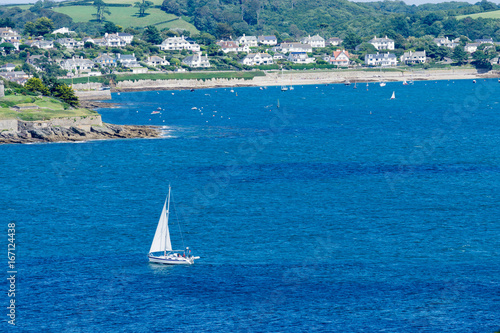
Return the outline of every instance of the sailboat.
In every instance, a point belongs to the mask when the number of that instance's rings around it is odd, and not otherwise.
[[[395,99],[395,93],[394,90],[390,99],[392,100]]]
[[[286,91],[290,89],[286,86],[286,85],[282,85],[281,87],[281,91]],[[283,81],[283,67],[280,69],[282,69],[282,73],[281,78]]]
[[[193,264],[195,259],[199,259],[199,257],[195,257],[190,255],[189,247],[187,247],[183,250],[173,250],[171,243],[168,225],[171,187],[169,186],[168,196],[164,204],[163,209],[158,224],[153,240],[148,256],[150,262],[171,265],[189,265]]]
[[[402,84],[404,85],[408,85],[407,81],[405,79]]]
[[[379,87],[383,87],[387,85],[386,84],[384,81],[380,81],[379,85],[381,86]],[[380,73],[382,73],[382,64],[380,68]]]

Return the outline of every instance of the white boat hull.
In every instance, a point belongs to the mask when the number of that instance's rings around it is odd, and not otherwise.
[[[148,255],[149,261],[153,263],[163,264],[170,265],[190,265],[194,264],[194,259],[198,259],[200,257],[193,257],[171,256],[173,255],[160,256]]]

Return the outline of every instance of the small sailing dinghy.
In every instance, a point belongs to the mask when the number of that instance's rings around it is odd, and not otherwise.
[[[390,99],[392,100],[395,99],[395,93],[394,90]]]
[[[158,224],[150,250],[148,256],[150,262],[155,263],[171,265],[189,265],[193,264],[195,259],[199,259],[199,257],[195,257],[190,255],[189,247],[187,247],[183,250],[172,250],[172,248],[168,224],[170,205],[170,197],[171,189],[169,185],[169,191],[168,196],[164,204],[163,209]]]

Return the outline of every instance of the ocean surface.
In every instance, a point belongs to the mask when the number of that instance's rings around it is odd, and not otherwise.
[[[282,93],[280,87],[219,89],[160,91],[112,94],[119,107],[100,110],[106,123],[162,125],[163,138],[0,146],[0,203],[4,248],[7,253],[7,223],[15,223],[16,263],[16,329],[25,332],[493,332],[500,329],[500,86],[497,80],[423,81],[405,87],[400,82],[381,87],[376,84],[300,86]],[[190,267],[168,267],[148,263],[147,256],[170,183],[174,202],[169,219],[173,248],[189,246],[200,259]],[[2,255],[2,329],[8,329],[7,254]],[[397,99],[389,100],[393,90]]]

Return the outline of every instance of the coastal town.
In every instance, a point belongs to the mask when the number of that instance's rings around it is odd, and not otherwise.
[[[269,70],[285,68],[289,69],[342,68],[368,68],[372,67],[389,68],[409,66],[419,69],[431,68],[436,65],[466,64],[477,59],[485,67],[497,64],[500,44],[491,38],[479,39],[473,41],[462,38],[450,39],[446,37],[435,38],[426,45],[432,45],[432,57],[427,50],[418,47],[405,50],[396,47],[394,40],[385,36],[377,36],[350,49],[343,39],[338,37],[325,38],[319,35],[309,35],[296,41],[279,41],[275,35],[229,37],[222,40],[194,38],[182,35],[184,31],[166,31],[171,36],[164,39],[158,44],[143,40],[140,35],[134,35],[125,32],[105,33],[100,36],[83,36],[63,27],[54,30],[43,36],[30,36],[10,27],[0,27],[0,76],[6,80],[21,84],[37,73],[52,74],[61,79],[95,77],[112,74],[151,74],[165,72],[183,72],[195,70],[224,70],[251,71],[256,69]],[[408,41],[415,41],[415,37],[408,37]],[[157,38],[161,35],[156,31]],[[149,52],[144,52],[145,46]]]

